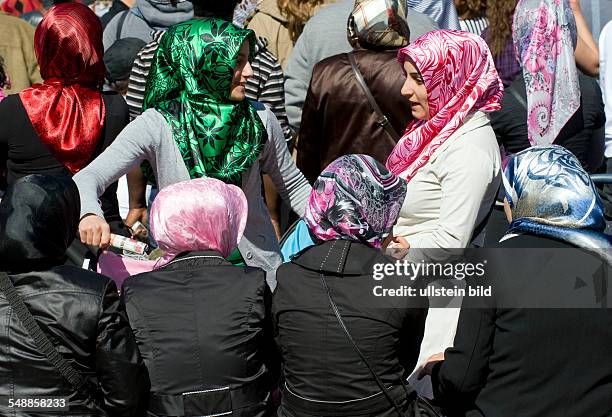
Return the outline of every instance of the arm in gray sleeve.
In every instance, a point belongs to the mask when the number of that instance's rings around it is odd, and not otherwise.
[[[163,117],[154,111],[149,111],[145,117],[141,116],[137,118],[126,127],[117,137],[110,146],[93,161],[82,170],[76,174],[73,178],[79,189],[81,204],[81,217],[87,214],[93,214],[103,217],[103,213],[98,198],[110,184],[116,181],[123,175],[129,172],[131,168],[138,165],[146,159],[155,167],[154,146],[159,140],[161,132],[160,124],[154,121],[152,115]]]
[[[290,206],[295,213],[302,217],[304,213],[306,203],[311,190],[311,186],[302,173],[296,166],[290,155],[284,140],[283,132],[278,121],[272,112],[267,108],[267,118],[266,127],[268,134],[268,140],[263,149],[261,162],[263,171],[270,176],[280,195]]]
[[[302,109],[305,99],[310,81],[312,69],[314,63],[309,62],[308,55],[308,34],[304,31],[300,37],[299,37],[289,58],[285,70],[285,102],[286,110],[290,125],[295,132],[299,131]]]

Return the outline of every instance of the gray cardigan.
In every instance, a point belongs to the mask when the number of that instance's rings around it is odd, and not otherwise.
[[[311,187],[301,172],[297,169],[287,149],[282,130],[276,118],[270,110],[259,102],[252,102],[265,126],[268,134],[268,140],[258,158],[250,169],[243,173],[241,187],[248,201],[248,217],[244,236],[239,245],[240,252],[248,265],[262,268],[266,271],[269,285],[273,290],[276,284],[275,271],[282,262],[278,243],[262,193],[261,172],[269,174],[281,196],[299,216],[303,216],[306,203]],[[150,162],[160,190],[171,184],[191,179],[165,118],[154,109],[148,109],[133,121],[119,134],[114,142],[97,158],[73,177],[79,189],[81,201],[81,215],[94,214],[103,217],[98,198],[110,184],[145,160]]]

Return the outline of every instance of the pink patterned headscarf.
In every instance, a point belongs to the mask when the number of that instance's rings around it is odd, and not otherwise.
[[[163,265],[182,252],[204,250],[213,250],[218,252],[225,258],[236,248],[243,234],[246,225],[248,209],[245,195],[239,187],[211,178],[201,178],[173,184],[161,190],[152,204],[150,221],[151,233],[165,254],[155,267]]]
[[[573,13],[566,0],[521,0],[518,4],[515,12],[513,24],[513,40],[522,69],[527,91],[528,121],[528,135],[531,145],[547,145],[552,144],[564,126],[580,106],[580,90],[574,54],[577,38],[577,29]]]
[[[412,61],[422,77],[427,90],[430,116],[430,120],[414,120],[408,125],[404,134],[389,156],[386,165],[394,174],[399,175],[409,181],[421,167],[425,165],[434,153],[462,124],[468,115],[477,110],[488,112],[500,110],[503,93],[503,86],[496,69],[489,49],[485,41],[479,36],[466,32],[454,30],[437,30],[425,34],[398,52],[398,60],[403,69],[404,62],[408,59]]]
[[[380,248],[386,233],[390,231],[397,219],[406,194],[406,182],[390,172],[381,164],[368,155],[352,154],[339,157],[327,166],[314,183],[305,211],[304,219],[314,241],[347,240],[360,242],[374,248]]]

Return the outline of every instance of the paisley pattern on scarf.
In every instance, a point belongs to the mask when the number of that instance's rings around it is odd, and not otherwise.
[[[255,51],[255,35],[251,30],[241,29],[229,22],[212,18],[184,22],[171,27],[161,38],[147,81],[143,109],[154,108],[162,114],[172,129],[173,135],[191,178],[213,177],[229,183],[240,184],[242,173],[252,166],[268,137],[265,128],[255,109],[248,100],[238,102],[230,100],[230,87],[240,48],[245,40],[250,41],[250,59]]]
[[[391,230],[397,219],[406,194],[406,183],[400,178],[388,171],[385,167],[369,156],[365,155],[346,155],[335,160],[324,170],[315,182],[307,204],[304,219],[315,241],[346,240],[361,242],[375,248],[380,248],[386,234]]]
[[[528,119],[528,135],[531,145],[545,145],[553,143],[564,126],[580,106],[580,90],[574,54],[577,38],[576,23],[571,9],[566,0],[521,0],[518,4],[514,15],[513,30],[513,41],[521,65],[527,91]]]
[[[462,124],[468,115],[475,111],[491,112],[500,109],[503,92],[503,86],[495,67],[490,51],[484,40],[478,36],[467,32],[451,30],[438,30],[425,34],[398,52],[398,60],[403,70],[405,60],[411,60],[422,76],[427,91],[430,116],[430,120],[415,120],[408,125],[404,134],[389,156],[386,165],[394,174],[399,175],[409,181],[421,167],[425,165],[434,153]]]
[[[503,181],[505,194],[512,211],[512,222],[505,238],[509,238],[513,234],[527,233],[562,240],[579,247],[590,249],[606,249],[602,255],[608,258],[612,258],[609,250],[612,246],[612,238],[603,233],[606,227],[602,203],[595,187],[588,174],[582,167],[577,158],[569,151],[558,145],[534,146],[511,157],[504,172]]]

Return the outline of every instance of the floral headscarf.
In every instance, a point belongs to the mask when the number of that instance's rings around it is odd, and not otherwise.
[[[315,241],[346,240],[361,242],[375,248],[380,248],[384,239],[384,235],[390,231],[396,221],[406,193],[406,182],[389,172],[385,167],[369,156],[365,155],[346,155],[335,160],[324,170],[315,182],[307,204],[304,219]]]
[[[421,75],[428,93],[430,120],[414,120],[408,126],[404,134],[389,156],[386,165],[394,174],[399,175],[409,181],[421,167],[425,165],[433,154],[462,124],[468,115],[477,110],[488,112],[500,110],[503,93],[503,86],[496,69],[487,44],[481,37],[467,32],[452,30],[437,30],[425,34],[398,52],[398,60],[403,69],[404,62],[408,59],[412,61]]]
[[[230,100],[230,87],[240,48],[245,40],[249,40],[251,48],[251,58],[255,48],[255,37],[253,31],[239,28],[231,23],[217,19],[209,18],[189,21],[172,26],[161,39],[147,81],[143,109],[154,107],[163,115],[171,127],[173,135],[191,178],[213,177],[229,183],[240,184],[241,174],[252,166],[258,156],[267,137],[265,128],[255,109],[248,100],[237,102]]]
[[[504,172],[503,181],[505,194],[512,211],[513,220],[505,238],[509,238],[514,234],[526,233],[550,237],[567,242],[576,246],[594,250],[610,259],[611,237],[603,233],[606,227],[602,204],[597,191],[588,174],[574,155],[563,147],[556,145],[532,147],[516,154],[511,158]]]
[[[528,119],[528,136],[531,145],[547,145],[553,143],[560,131],[580,106],[580,90],[574,54],[577,38],[577,30],[573,13],[566,0],[521,0],[518,4],[514,15],[513,30],[513,38],[518,58],[521,64],[527,90]]]
[[[237,246],[243,234],[246,223],[248,211],[246,197],[240,188],[212,178],[204,178],[176,183],[161,190],[152,204],[150,224],[152,235],[165,254],[158,266],[165,264],[182,252],[204,250],[213,250],[218,252],[224,257],[228,257]]]

